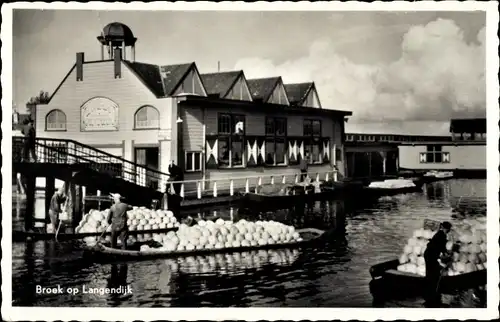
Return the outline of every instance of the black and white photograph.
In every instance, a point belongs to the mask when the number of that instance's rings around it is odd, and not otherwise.
[[[498,318],[499,111],[498,102],[498,9],[494,3],[424,1],[370,4],[324,3],[221,3],[107,4],[103,3],[11,4],[2,6],[2,182],[2,280],[2,314],[6,320],[63,318],[83,320],[210,319],[390,319],[390,312],[403,319],[439,318]],[[315,313],[318,308],[337,309],[328,313]],[[253,308],[249,311],[231,311],[226,309]],[[167,308],[174,311],[154,311],[150,308]],[[219,308],[218,314],[202,308]]]

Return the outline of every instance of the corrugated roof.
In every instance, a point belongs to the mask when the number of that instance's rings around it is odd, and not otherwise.
[[[486,118],[478,118],[474,119],[452,119],[450,122],[450,132],[455,133],[486,133],[487,123]]]
[[[241,71],[231,71],[229,72],[220,72],[216,73],[202,74],[201,77],[202,81],[205,86],[208,95],[218,95],[219,97],[223,97],[227,94],[238,78],[243,72]]]
[[[142,63],[125,61],[123,62],[128,65],[137,75],[143,82],[157,97],[161,97],[165,96],[162,81],[162,77],[159,70],[159,66],[151,64]]]
[[[174,91],[178,86],[179,84],[185,77],[191,68],[195,63],[189,63],[187,64],[170,65],[164,66],[160,66],[160,72],[163,78],[164,87],[164,91],[166,95],[172,95]]]
[[[308,83],[303,83],[285,84],[284,86],[287,93],[288,98],[291,105],[300,105],[306,98],[306,96],[313,85],[315,83],[311,82],[306,82]]]
[[[260,100],[267,101],[271,95],[277,84],[281,79],[281,77],[270,77],[272,78],[249,79],[247,80],[250,92],[254,100]]]

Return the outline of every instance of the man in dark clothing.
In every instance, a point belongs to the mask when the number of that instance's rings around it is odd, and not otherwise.
[[[59,214],[63,211],[62,206],[65,202],[67,198],[64,194],[64,189],[61,187],[55,192],[50,201],[49,212],[49,217],[53,228],[53,232],[55,233],[57,229],[59,221]]]
[[[307,151],[305,154],[305,157],[301,158],[300,163],[300,168],[301,176],[300,181],[303,182],[307,177],[308,168],[309,158],[309,154]]]
[[[171,163],[168,168],[168,171],[170,175],[169,181],[183,181],[184,179],[184,174],[182,169],[172,160]],[[181,187],[182,183],[174,183],[173,185],[175,191],[172,193],[179,194],[180,194]]]
[[[438,283],[441,276],[443,267],[441,265],[439,261],[441,255],[447,253],[446,245],[447,243],[447,235],[451,229],[451,224],[448,222],[444,222],[440,224],[440,229],[432,238],[428,243],[424,254],[426,273],[426,304],[433,306],[440,303],[440,296],[438,292]]]
[[[23,158],[25,162],[30,162],[30,155],[34,162],[38,161],[37,160],[36,153],[35,154],[36,132],[34,126],[34,121],[31,119],[27,120],[29,121],[25,121],[25,126],[22,131],[25,137],[24,145],[23,150]]]
[[[111,238],[111,248],[117,248],[117,238],[120,237],[122,249],[126,249],[127,236],[128,232],[127,217],[127,211],[132,209],[132,207],[125,203],[121,201],[122,198],[120,194],[116,193],[110,195],[114,203],[111,207],[107,219],[108,224],[110,224],[112,229]]]

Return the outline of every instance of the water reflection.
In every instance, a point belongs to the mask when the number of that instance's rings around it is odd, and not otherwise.
[[[73,242],[44,241],[28,243],[17,243],[13,245],[13,297],[15,305],[38,306],[137,306],[154,307],[158,306],[189,307],[205,306],[216,307],[240,306],[343,307],[403,306],[421,307],[423,299],[409,299],[374,304],[368,286],[370,281],[369,268],[374,264],[397,257],[408,237],[415,229],[420,228],[424,219],[450,220],[451,210],[447,197],[446,185],[453,185],[453,181],[433,185],[422,193],[395,196],[374,201],[359,200],[354,197],[341,201],[320,201],[277,211],[256,211],[235,207],[221,207],[191,210],[188,214],[208,219],[213,218],[259,220],[275,220],[299,228],[312,227],[327,231],[320,242],[302,248],[225,254],[100,265],[82,260],[80,244]],[[35,285],[54,286],[59,285],[78,288],[131,286],[132,294],[106,294],[102,296],[89,294],[67,295],[34,294]],[[483,306],[462,294],[447,301],[451,307]]]
[[[109,306],[116,306],[120,303],[122,299],[128,297],[128,294],[123,295],[126,291],[128,284],[127,285],[128,268],[128,264],[112,264],[111,267],[110,278],[109,276],[107,287],[111,290],[119,290],[116,292],[110,292],[108,302]]]

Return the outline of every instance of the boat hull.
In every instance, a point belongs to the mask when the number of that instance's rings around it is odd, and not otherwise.
[[[425,294],[425,290],[426,284],[425,277],[419,275],[396,271],[399,264],[399,260],[393,260],[372,266],[370,270],[373,279],[370,283],[370,292],[374,298],[383,299],[412,296],[421,296]],[[486,270],[481,270],[453,276],[443,276],[440,281],[439,286],[439,292],[443,294],[454,294],[458,291],[476,288],[486,285],[487,279],[487,275]]]
[[[13,231],[12,236],[12,241],[25,241],[26,239],[37,240],[48,240],[55,239],[55,233],[37,232]],[[88,237],[110,236],[112,232],[107,232],[103,234],[102,232],[82,233],[64,233],[60,232],[57,237],[58,241],[67,240],[75,240],[82,239]],[[132,230],[128,232],[128,235],[134,236],[135,235],[151,233],[165,233],[171,231],[177,231],[178,228],[165,228],[167,229],[145,230]]]
[[[385,196],[395,196],[395,195],[412,193],[421,192],[422,190],[422,185],[420,184],[416,184],[416,185],[412,187],[392,188],[378,188],[366,187],[363,189],[363,193],[368,196],[373,198],[377,198]]]
[[[300,247],[311,243],[320,239],[320,238],[324,232],[314,229],[302,229],[298,231],[303,239],[302,241],[298,242],[277,244],[273,244],[258,246],[253,246],[232,248],[210,249],[191,250],[181,251],[151,251],[129,250],[114,249],[100,244],[88,249],[84,250],[84,257],[93,261],[99,262],[122,261],[135,261],[152,259],[157,258],[165,258],[210,255],[220,253],[228,253],[267,249],[275,249]]]

